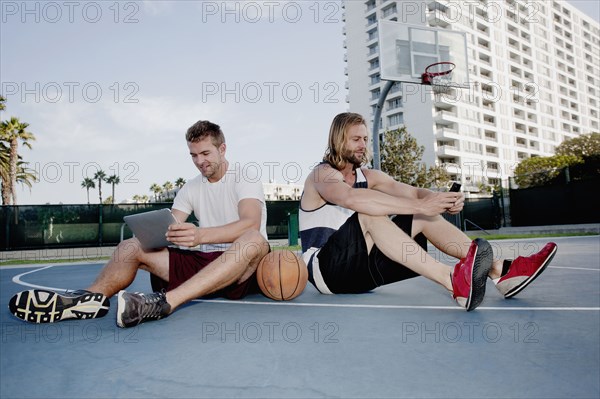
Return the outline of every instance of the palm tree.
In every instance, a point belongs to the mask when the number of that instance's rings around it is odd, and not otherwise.
[[[93,179],[96,180],[98,180],[99,198],[100,202],[98,203],[102,204],[102,181],[106,179],[106,175],[104,171],[102,170],[98,170],[94,175]]]
[[[158,202],[158,195],[162,193],[163,190],[161,186],[155,183],[151,185],[150,190],[151,191],[153,192],[155,197],[155,201]]]
[[[10,197],[12,197],[13,203],[16,206],[16,192],[15,188],[17,179],[17,167],[19,158],[18,149],[19,140],[22,144],[22,145],[31,149],[30,141],[34,141],[35,137],[33,133],[27,131],[29,124],[21,121],[15,117],[11,117],[11,119],[7,121],[3,121],[0,127],[1,140],[9,144],[9,162],[7,186],[4,191],[9,203],[4,203],[10,205]]]
[[[162,186],[164,191],[167,195],[167,199],[170,195],[170,191],[173,190],[174,186],[172,182],[168,181],[166,181]]]
[[[115,175],[110,175],[106,180],[106,182],[112,185],[112,202],[110,203],[114,204],[115,192],[115,185],[119,184],[120,183],[120,179],[119,176]]]
[[[8,205],[10,194],[8,190],[9,185],[8,180],[9,182],[9,151],[10,153],[9,147],[2,142],[0,142],[0,177],[1,181],[2,203],[4,205]]]
[[[34,170],[27,167],[28,163],[23,161],[19,160],[17,166],[17,173],[16,182],[28,186],[31,190],[32,186],[32,183],[37,181],[37,177]]]
[[[147,195],[144,195],[140,196],[140,201],[143,203],[148,203],[149,201],[149,197]]]
[[[179,188],[183,187],[184,184],[185,186],[186,180],[180,177],[175,182],[175,187]]]
[[[81,187],[86,189],[87,191],[87,203],[90,204],[89,194],[89,190],[95,188],[95,182],[93,179],[85,177],[81,184]]]
[[[2,96],[0,96],[0,111],[6,110],[5,109],[5,105],[6,99]]]
[[[12,196],[14,200],[14,193],[11,195],[8,190],[9,172],[9,149],[7,146],[0,142],[0,174],[1,184],[0,190],[2,193],[2,204],[8,204]],[[31,189],[33,182],[36,182],[37,178],[34,171],[27,167],[28,163],[23,161],[21,156],[18,156],[17,167],[16,183],[23,184],[27,186]]]

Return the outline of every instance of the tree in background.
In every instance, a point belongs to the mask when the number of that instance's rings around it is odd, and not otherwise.
[[[185,186],[186,180],[180,177],[175,182],[175,187],[179,188],[179,189],[183,187],[184,184]]]
[[[600,133],[596,133],[586,134],[563,141],[559,146],[556,147],[555,155],[572,155],[583,159],[587,157],[600,154]]]
[[[146,203],[149,201],[149,197],[146,195],[139,195],[137,194],[132,197],[132,199],[137,203]]]
[[[600,133],[593,133],[591,134],[583,135],[563,141],[556,149],[556,155],[548,157],[534,157],[526,159],[519,163],[514,173],[514,178],[520,189],[523,188],[547,185],[557,183],[565,180],[564,172],[567,167],[569,171],[569,179],[576,180],[592,178],[598,178],[600,175]]]
[[[81,187],[86,189],[87,193],[87,200],[88,206],[90,203],[89,194],[89,190],[95,188],[95,182],[93,179],[89,178],[84,178],[84,179],[81,184]]]
[[[386,131],[383,135],[383,142],[381,148],[381,170],[388,174],[396,180],[416,187],[435,188],[445,187],[450,180],[448,172],[442,166],[435,166],[428,168],[421,161],[424,150],[424,146],[419,146],[416,139],[409,134],[404,126],[398,129]]]
[[[514,173],[514,178],[520,189],[521,188],[540,186],[551,184],[556,180],[564,168],[582,162],[577,156],[557,155],[549,157],[533,157],[526,159],[519,163]]]
[[[9,181],[9,149],[4,143],[0,141],[0,174],[1,184],[0,188],[2,197],[2,205],[7,204],[5,190],[6,192],[7,184],[4,183]],[[2,96],[0,96],[0,111],[5,110],[5,104],[6,99]],[[2,134],[0,130],[0,135]]]
[[[155,201],[158,202],[160,194],[161,194],[163,190],[161,186],[155,183],[151,185],[150,190],[154,195],[155,197]]]
[[[9,162],[10,158],[9,154],[10,152],[9,147],[0,141],[0,173],[1,185],[2,205],[8,205],[10,201],[11,194],[8,189],[9,185],[8,183],[10,179],[9,174]]]
[[[120,180],[119,176],[115,175],[112,175],[105,179],[106,183],[107,183],[111,184],[112,188],[111,204],[114,204],[115,192],[115,185],[116,185],[120,184]]]
[[[102,204],[102,181],[105,181],[106,177],[106,173],[102,170],[98,170],[94,175],[93,179],[98,181],[99,197],[99,203]]]
[[[163,184],[162,189],[163,187],[163,191],[167,196],[167,198],[170,198],[170,190],[171,192],[174,188],[173,182],[167,181]]]
[[[12,200],[13,206],[17,204],[16,190],[17,178],[19,171],[19,160],[21,159],[18,150],[19,142],[21,142],[22,146],[31,149],[31,141],[35,141],[35,137],[33,133],[27,131],[29,124],[21,121],[15,117],[11,117],[10,120],[4,121],[0,124],[0,139],[3,145],[0,151],[5,152],[8,147],[8,173],[3,172],[2,184],[3,200],[3,205],[10,205]],[[5,156],[3,156],[1,169],[6,169],[6,165]],[[27,165],[22,163],[21,168]]]

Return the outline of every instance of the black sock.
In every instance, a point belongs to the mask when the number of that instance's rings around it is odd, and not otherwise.
[[[512,264],[512,260],[504,260],[502,270],[501,277],[505,276],[508,272],[511,264]]]

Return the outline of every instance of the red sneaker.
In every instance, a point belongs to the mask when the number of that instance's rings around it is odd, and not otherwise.
[[[518,257],[511,263],[507,273],[495,282],[498,290],[503,294],[505,298],[509,298],[515,295],[521,291],[543,272],[554,256],[557,250],[557,245],[551,241],[543,247],[541,251],[528,257]]]
[[[453,297],[461,307],[464,307],[468,312],[474,309],[481,303],[484,298],[487,278],[492,265],[493,253],[491,246],[487,241],[481,238],[477,238],[472,243],[466,257],[462,259],[457,263],[451,276],[453,291]]]

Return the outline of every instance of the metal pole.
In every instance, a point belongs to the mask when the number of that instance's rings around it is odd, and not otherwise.
[[[378,102],[376,106],[373,124],[373,165],[374,169],[380,170],[380,151],[379,128],[379,123],[381,115],[381,111],[386,98],[391,88],[395,82],[393,81],[387,81],[380,94]]]

